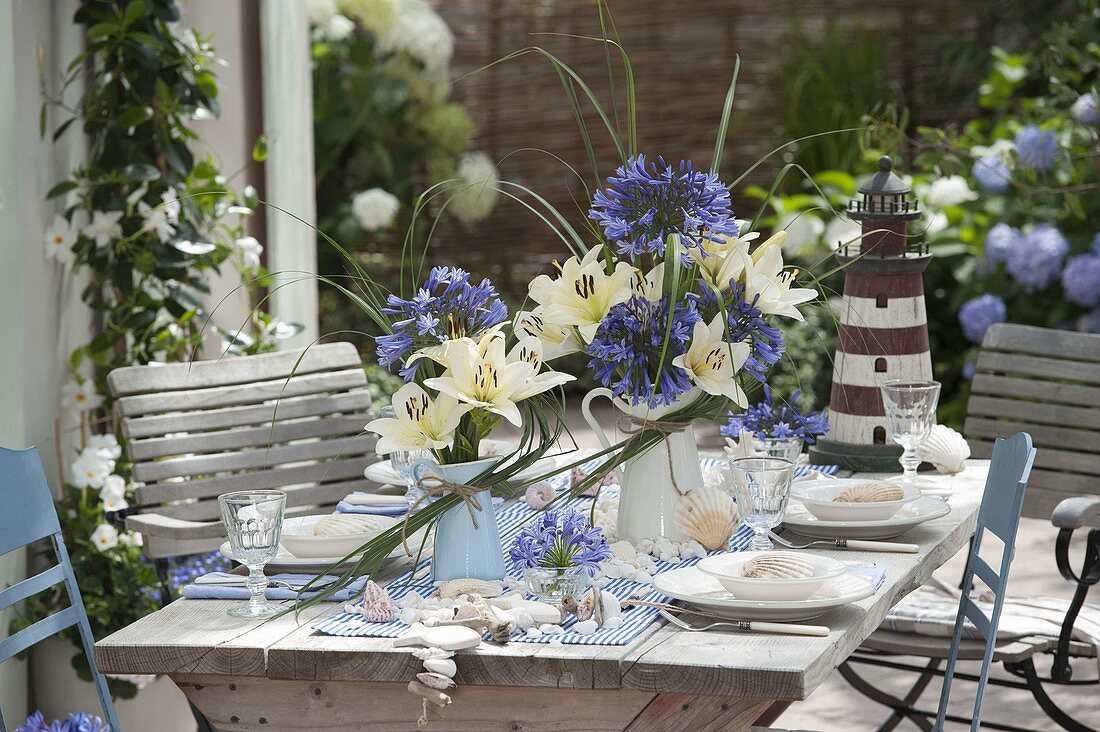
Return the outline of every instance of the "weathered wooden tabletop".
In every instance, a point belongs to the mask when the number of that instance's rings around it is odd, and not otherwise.
[[[794,701],[806,698],[879,624],[890,607],[920,584],[966,544],[973,530],[988,462],[974,461],[958,476],[929,476],[927,480],[955,489],[949,515],[916,527],[899,539],[920,545],[917,555],[832,550],[822,552],[852,565],[881,567],[886,579],[876,595],[812,621],[833,629],[826,638],[727,632],[687,633],[657,621],[647,632],[627,646],[556,646],[516,643],[501,646],[487,643],[458,655],[454,704],[432,715],[432,729],[674,729],[697,712],[697,728],[743,728]],[[392,639],[331,637],[312,632],[311,621],[336,609],[332,604],[312,607],[299,614],[259,622],[229,617],[227,601],[181,600],[96,643],[96,658],[102,671],[114,674],[168,674],[220,730],[395,729],[414,725],[421,705],[403,688],[422,666],[406,649],[394,649]]]

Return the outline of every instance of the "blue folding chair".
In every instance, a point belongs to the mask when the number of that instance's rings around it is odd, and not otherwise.
[[[962,584],[963,590],[954,628],[950,654],[945,671],[935,729],[941,731],[947,718],[947,708],[965,621],[969,620],[981,635],[985,643],[979,679],[970,722],[972,731],[979,731],[982,703],[996,644],[996,633],[1007,588],[1009,572],[1014,553],[1015,543],[1027,483],[1036,454],[1030,435],[1020,432],[1009,438],[996,440],[992,455],[990,468]],[[1005,543],[998,572],[979,555],[985,531],[990,531]],[[981,579],[995,595],[991,615],[987,616],[970,597],[975,575]]]
[[[0,449],[0,547],[0,556],[47,537],[52,541],[58,565],[0,591],[0,611],[63,582],[69,598],[69,606],[32,624],[0,642],[0,664],[38,642],[73,626],[77,626],[104,714],[113,731],[121,732],[105,678],[98,672],[93,655],[94,641],[86,614],[37,449],[32,447],[24,450]],[[7,730],[0,710],[0,732]]]

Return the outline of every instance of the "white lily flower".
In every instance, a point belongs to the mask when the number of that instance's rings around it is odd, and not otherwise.
[[[747,396],[738,383],[735,376],[750,355],[750,345],[745,342],[728,342],[725,338],[724,312],[719,312],[709,325],[697,320],[694,326],[691,342],[687,352],[674,358],[671,364],[686,371],[693,382],[707,393],[729,398],[740,407],[747,407]]]
[[[83,233],[94,241],[97,248],[101,248],[107,245],[113,240],[122,236],[122,229],[119,223],[123,215],[123,211],[93,211],[91,222],[84,228]]]
[[[79,232],[62,215],[56,215],[44,235],[44,243],[47,258],[53,259],[62,264],[70,264],[73,259],[73,253],[71,249],[77,238]]]
[[[535,337],[541,342],[543,349],[543,359],[550,360],[582,350],[584,346],[573,327],[562,326],[546,322],[543,316],[543,306],[538,306],[532,310],[520,312],[517,316],[514,329],[517,334],[524,334]]]
[[[380,456],[399,450],[445,449],[453,443],[454,433],[462,416],[471,410],[471,406],[459,404],[453,396],[441,395],[433,401],[422,387],[415,383],[409,383],[400,388],[391,399],[396,416],[376,419],[367,424],[365,429],[380,435],[375,450]]]
[[[503,417],[516,426],[520,426],[522,420],[516,401],[523,398],[521,394],[535,374],[534,366],[525,361],[507,361],[503,334],[494,333],[483,337],[477,345],[468,339],[461,339],[451,342],[446,350],[447,370],[443,376],[426,380],[424,385],[466,403]]]
[[[700,237],[702,251],[695,248],[690,249],[690,255],[698,264],[703,278],[721,291],[729,290],[731,280],[738,279],[748,266],[750,243],[760,236],[759,232],[745,232],[750,222],[739,219],[738,224],[743,233],[736,237],[718,236],[718,241],[705,237]]]
[[[543,360],[543,345],[540,339],[534,336],[529,336],[521,339],[508,354],[507,358],[509,362],[521,362],[529,364],[534,369],[534,375],[521,384],[521,388],[512,397],[513,401],[519,401],[549,390],[567,382],[574,380],[574,376],[560,372],[549,370],[542,372]]]
[[[560,275],[556,280],[542,274],[530,283],[529,290],[531,298],[544,307],[542,314],[546,321],[565,326],[576,326],[584,342],[591,341],[604,317],[613,306],[630,299],[633,289],[632,285],[636,270],[626,262],[619,262],[611,275],[606,274],[605,267],[599,259],[602,249],[594,247],[580,260],[573,256],[562,265]]]
[[[780,315],[800,321],[805,319],[795,306],[816,299],[818,292],[811,288],[791,288],[797,271],[783,269],[782,245],[786,237],[785,232],[779,232],[770,238],[752,255],[751,264],[745,275],[746,290],[745,299],[750,302],[757,298],[755,305],[762,313]]]
[[[659,265],[643,276],[640,270],[635,270],[634,276],[631,285],[634,294],[645,298],[655,302],[661,299],[663,293],[664,267]]]

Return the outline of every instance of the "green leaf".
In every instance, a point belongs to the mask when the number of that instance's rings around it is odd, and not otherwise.
[[[161,176],[160,172],[155,166],[144,163],[133,163],[122,168],[121,175],[127,180],[135,182],[150,182],[159,179]]]
[[[125,130],[139,125],[151,119],[154,115],[154,110],[149,106],[132,106],[123,111],[117,118],[117,123],[119,127]]]
[[[72,180],[65,180],[52,187],[46,194],[46,200],[51,199],[69,192],[77,188],[78,184]]]
[[[252,150],[252,157],[255,162],[263,162],[267,159],[268,151],[268,140],[266,135],[262,135],[257,138]]]
[[[128,26],[135,22],[145,14],[145,5],[144,0],[132,0],[126,7],[123,19],[123,24]]]
[[[72,124],[77,120],[74,116],[59,126],[54,132],[52,136],[52,140],[56,142]]]
[[[118,24],[114,22],[101,22],[93,25],[88,29],[87,36],[88,40],[94,40],[107,37],[115,33],[119,28]]]

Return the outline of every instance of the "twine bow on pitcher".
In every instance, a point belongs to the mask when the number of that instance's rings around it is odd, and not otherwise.
[[[407,544],[408,521],[410,516],[415,512],[419,506],[432,498],[440,497],[448,493],[452,493],[458,496],[464,502],[475,530],[479,528],[475,512],[483,510],[476,500],[477,494],[491,489],[487,486],[476,486],[460,483],[454,483],[437,476],[426,476],[417,482],[418,488],[422,491],[422,495],[410,506],[402,525],[402,544],[407,556],[413,556]],[[432,485],[426,484],[430,480]]]

